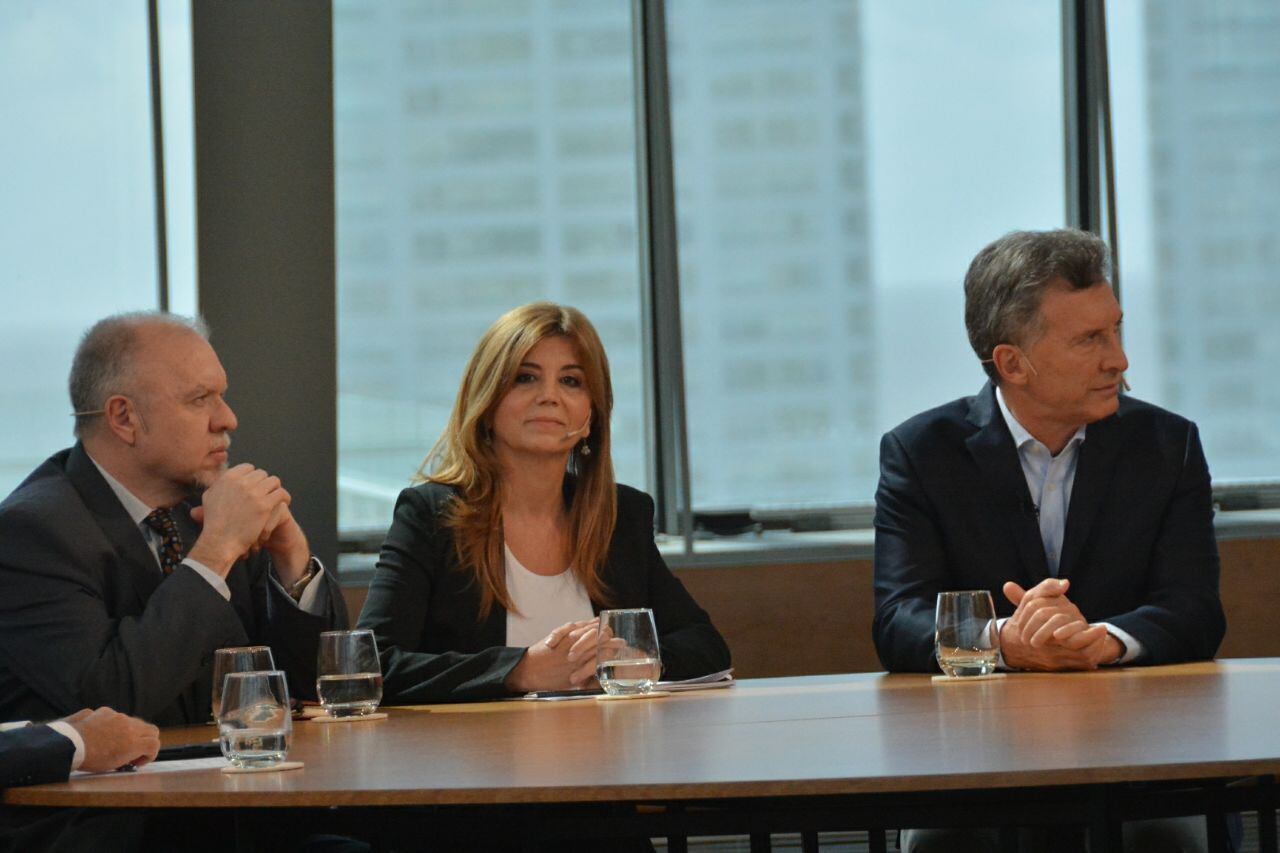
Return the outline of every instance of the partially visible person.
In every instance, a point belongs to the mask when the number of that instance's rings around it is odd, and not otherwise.
[[[0,724],[0,788],[66,781],[73,771],[108,772],[126,765],[141,766],[156,758],[160,743],[159,732],[155,726],[104,707],[95,710],[83,709],[68,717],[45,724],[13,723]],[[0,810],[0,851],[79,850],[140,850],[146,822],[141,812],[65,809],[9,809]]]
[[[105,772],[128,765],[141,766],[154,759],[159,749],[159,732],[156,726],[102,706],[95,710],[83,709],[63,719],[40,725],[24,722],[0,725],[0,788],[68,780],[71,771]]]
[[[536,690],[569,689],[594,685],[597,612],[609,607],[648,607],[654,611],[665,678],[680,679],[717,672],[730,666],[730,651],[708,617],[664,564],[653,539],[654,504],[646,494],[614,483],[610,426],[613,398],[606,354],[594,328],[578,310],[543,302],[522,306],[503,315],[482,337],[466,369],[449,423],[419,472],[422,483],[401,492],[359,623],[375,632],[383,658],[384,688],[388,702],[413,703],[489,699]]]
[[[319,565],[290,509],[292,498],[277,478],[245,462],[228,468],[230,436],[238,421],[226,401],[227,378],[201,323],[158,312],[109,317],[88,330],[76,351],[69,382],[78,443],[46,460],[0,506],[0,718],[45,719],[87,706],[108,706],[162,725],[199,723],[209,717],[213,653],[217,648],[257,643],[271,645],[277,665],[289,673],[292,695],[313,696],[318,632],[347,626],[344,601],[330,574]]]

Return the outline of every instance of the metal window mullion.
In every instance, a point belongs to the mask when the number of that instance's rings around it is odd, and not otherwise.
[[[1098,113],[1100,120],[1104,184],[1102,188],[1106,210],[1107,236],[1112,260],[1111,283],[1118,302],[1121,298],[1118,228],[1113,133],[1109,69],[1109,45],[1106,26],[1106,0],[1096,0],[1096,8],[1090,19],[1095,35],[1096,53]]]
[[[1112,285],[1119,299],[1120,279],[1115,191],[1115,178],[1104,0],[1062,0],[1066,218],[1068,225],[1106,236],[1111,253]]]
[[[670,100],[663,0],[632,0],[636,103],[638,198],[640,233],[641,299],[649,483],[657,505],[657,528],[664,533],[679,533],[684,536],[686,553],[692,553],[693,530],[684,380]]]
[[[150,72],[150,88],[155,198],[157,273],[157,306],[162,312],[170,309],[167,246],[167,212],[165,178],[163,123],[158,11],[158,0],[147,0],[148,12],[148,45]]]
[[[1098,190],[1100,168],[1098,147],[1096,74],[1093,70],[1093,52],[1090,47],[1090,9],[1093,0],[1062,0],[1063,66],[1066,202],[1066,221],[1069,226],[1101,234],[1101,220]]]

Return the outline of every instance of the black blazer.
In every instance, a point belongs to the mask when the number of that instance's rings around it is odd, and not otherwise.
[[[46,725],[23,727],[0,733],[0,788],[65,781],[69,776],[75,748],[71,740]]]
[[[344,601],[331,573],[326,571],[330,613],[324,618],[301,611],[268,580],[269,559],[264,552],[233,566],[226,580],[233,596],[229,603],[193,570],[182,565],[165,579],[144,537],[79,443],[44,462],[0,506],[0,719],[47,719],[102,705],[166,726],[204,722],[210,713],[212,654],[217,648],[255,643],[271,645],[276,665],[288,672],[291,695],[313,697],[318,632],[347,625]],[[182,506],[174,511],[189,549],[199,532]]]
[[[425,703],[495,698],[510,695],[503,682],[522,657],[526,649],[505,646],[506,610],[496,602],[485,621],[478,621],[481,591],[473,573],[459,566],[452,536],[442,523],[455,491],[451,487],[428,483],[402,491],[358,624],[374,630],[382,659],[386,702]],[[729,650],[708,617],[664,564],[653,539],[654,502],[644,493],[619,484],[617,521],[602,576],[616,607],[649,607],[654,611],[665,679],[681,679],[717,672],[730,666]],[[602,610],[602,603],[592,601],[593,611]]]
[[[1068,595],[1090,622],[1108,621],[1135,637],[1146,649],[1140,663],[1163,664],[1214,657],[1226,628],[1218,591],[1219,561],[1215,538],[1209,472],[1194,423],[1132,397],[1122,397],[1117,414],[1090,425],[1079,451],[1058,576],[1072,581]],[[1000,588],[1009,579],[1027,588],[1049,576],[1035,512],[1011,435],[989,383],[977,396],[961,399],[912,418],[882,437],[880,457],[881,473],[876,499],[874,640],[882,663],[891,671],[935,671],[933,641],[936,594],[942,590],[990,589],[1000,616],[1014,612]]]

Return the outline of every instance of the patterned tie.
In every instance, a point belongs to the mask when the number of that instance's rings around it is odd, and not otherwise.
[[[167,577],[181,563],[183,550],[182,540],[175,521],[169,509],[165,508],[156,508],[144,519],[144,523],[163,537],[159,552],[162,571]]]

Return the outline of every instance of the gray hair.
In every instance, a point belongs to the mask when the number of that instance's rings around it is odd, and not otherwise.
[[[992,381],[998,382],[998,372],[991,361],[995,346],[1008,343],[1023,345],[1039,330],[1039,313],[1044,294],[1050,286],[1064,282],[1073,290],[1083,290],[1109,279],[1109,254],[1106,244],[1094,234],[1076,229],[1059,229],[1047,231],[1016,231],[1005,235],[983,248],[972,261],[964,280],[966,329],[972,347]]]
[[[139,348],[139,331],[145,327],[160,327],[193,333],[205,340],[210,336],[204,320],[156,311],[142,311],[113,315],[97,322],[83,336],[74,355],[68,383],[72,409],[75,416],[74,435],[80,439],[99,415],[110,397],[130,391],[134,381],[134,359]]]

